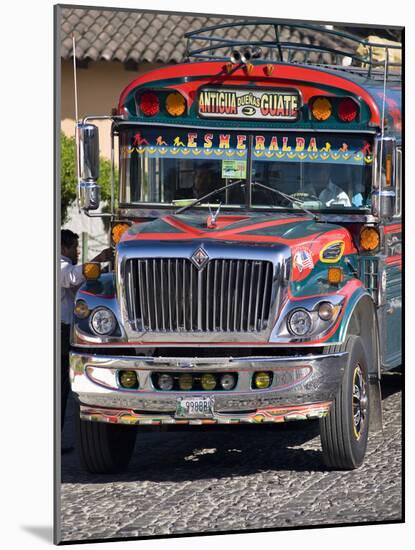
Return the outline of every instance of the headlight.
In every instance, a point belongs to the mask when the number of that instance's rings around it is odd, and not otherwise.
[[[288,319],[288,328],[291,333],[296,336],[304,336],[310,332],[312,325],[312,320],[310,314],[306,310],[300,309],[295,309],[290,315]]]
[[[332,303],[328,302],[321,302],[318,309],[318,314],[320,318],[324,321],[328,321],[332,319],[335,312],[335,308]]]
[[[100,335],[106,335],[111,334],[114,330],[116,325],[116,321],[114,316],[112,312],[108,309],[102,307],[95,310],[91,316],[90,325],[94,332]]]

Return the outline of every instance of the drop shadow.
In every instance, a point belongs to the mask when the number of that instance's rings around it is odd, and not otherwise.
[[[276,425],[252,426],[240,426],[209,428],[192,427],[186,430],[161,432],[143,432],[138,434],[135,451],[127,472],[122,474],[96,475],[86,473],[80,466],[77,452],[62,456],[62,483],[95,483],[141,481],[165,482],[172,481],[177,482],[247,476],[263,471],[326,471],[319,448],[319,441],[315,442],[310,449],[297,448],[319,436],[319,428],[318,421],[299,422]]]
[[[48,543],[53,543],[53,526],[25,526],[27,525],[21,527],[23,530],[41,540]]]

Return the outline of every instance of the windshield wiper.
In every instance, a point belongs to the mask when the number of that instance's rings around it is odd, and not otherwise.
[[[192,207],[213,196],[227,189],[233,188],[235,186],[240,184],[245,185],[245,182],[242,180],[238,180],[234,182],[233,182],[215,190],[193,201],[192,203],[185,206],[181,208],[175,212],[176,215],[181,213]]]
[[[288,200],[292,203],[298,203],[303,211],[309,215],[315,220],[319,219],[317,215],[307,209],[302,205],[303,201],[294,198],[278,190],[260,183],[258,182],[252,182],[250,185],[259,187],[268,190],[277,194]]]

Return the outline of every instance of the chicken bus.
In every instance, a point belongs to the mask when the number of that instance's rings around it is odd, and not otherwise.
[[[400,45],[376,43],[315,25],[286,23],[291,28],[300,27],[348,40],[354,47],[344,50],[280,40],[276,22],[251,20],[190,31],[186,36],[188,62],[143,73],[123,90],[112,115],[90,115],[77,122],[79,203],[86,215],[94,216],[100,204],[98,118],[111,120],[113,183],[110,224],[114,261],[106,273],[99,264],[87,263],[84,267],[85,281],[77,292],[71,336],[70,379],[77,406],[78,447],[83,467],[90,472],[116,472],[128,467],[138,433],[144,429],[213,429],[217,425],[257,424],[248,434],[260,437],[261,424],[318,418],[324,465],[336,469],[357,469],[364,459],[369,433],[382,428],[381,375],[401,365],[401,226],[402,174]],[[226,39],[226,30],[244,28],[252,31],[258,25],[268,25],[275,30],[275,41]],[[330,62],[321,60],[321,52],[330,56]]]

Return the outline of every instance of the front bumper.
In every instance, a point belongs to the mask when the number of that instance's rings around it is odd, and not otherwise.
[[[326,415],[339,387],[347,360],[347,352],[326,355],[313,355],[289,357],[198,358],[109,356],[77,353],[70,353],[70,377],[72,389],[80,403],[80,413],[83,420],[128,424],[219,424],[275,422],[322,417]],[[232,391],[164,391],[154,388],[151,374],[160,372],[189,373],[209,373],[232,372],[237,374],[237,386]],[[176,416],[177,403],[179,398],[207,396],[214,398],[213,414],[208,418],[185,418]],[[127,390],[119,388],[117,373],[119,369],[134,370],[137,374],[140,390]],[[267,390],[252,389],[252,376],[255,371],[273,372],[273,382]]]

